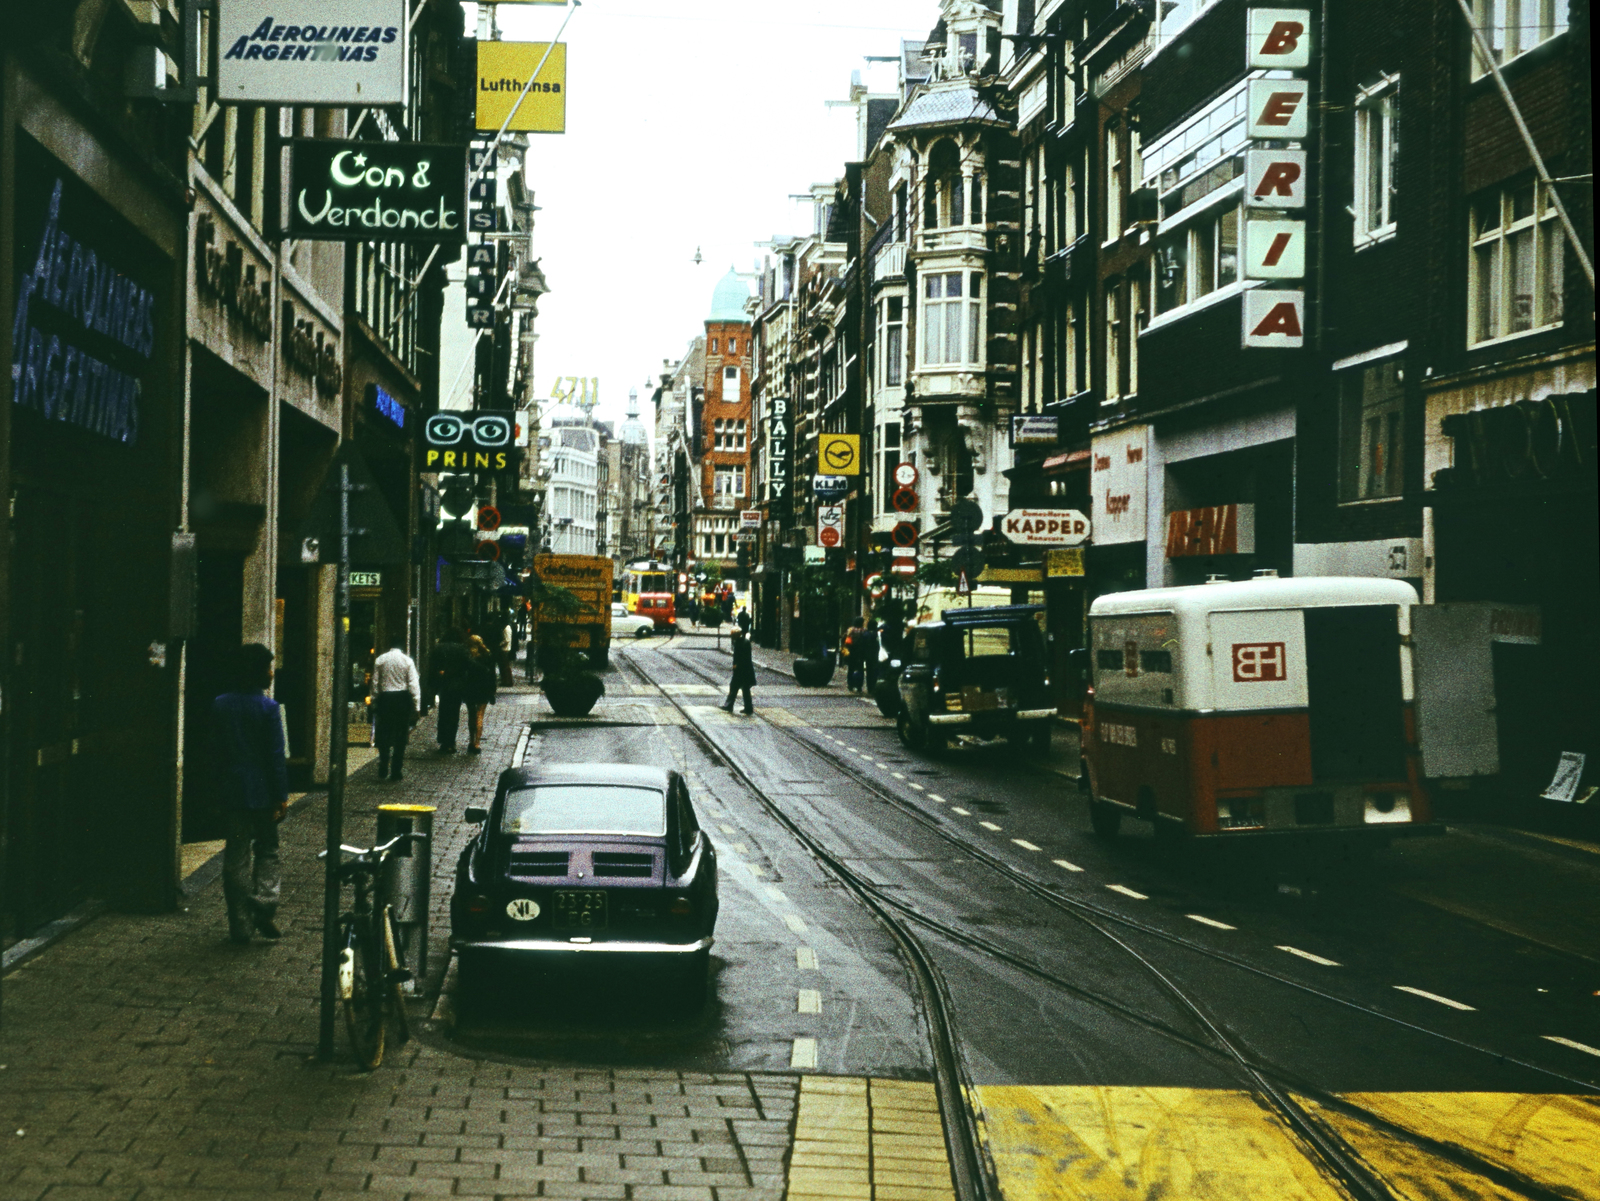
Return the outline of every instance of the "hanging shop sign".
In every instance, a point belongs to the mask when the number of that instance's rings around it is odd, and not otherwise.
[[[495,132],[511,117],[506,129],[517,132],[564,133],[566,112],[567,48],[565,43],[477,41],[476,129]],[[540,71],[518,106],[518,99],[536,69]]]
[[[766,476],[767,498],[780,525],[786,525],[789,514],[793,425],[792,402],[786,397],[773,397],[766,400],[767,418],[767,469]]]
[[[466,154],[464,145],[307,139],[289,141],[289,198],[283,230],[290,237],[313,240],[408,241],[453,243],[462,241],[465,233]]]
[[[514,460],[513,423],[510,415],[494,413],[462,413],[444,412],[431,415],[424,424],[424,470],[488,471],[503,470],[511,466]]]
[[[1014,446],[1034,445],[1045,446],[1055,446],[1059,440],[1059,415],[1029,415],[1027,416],[1013,416],[1011,420],[1011,441]]]
[[[1245,503],[1222,505],[1175,511],[1168,515],[1166,554],[1168,558],[1198,557],[1231,554],[1252,554],[1255,550],[1254,504]]]
[[[1244,235],[1244,278],[1282,282],[1304,280],[1307,260],[1307,224],[1284,213],[1303,209],[1306,202],[1306,151],[1284,144],[1305,141],[1311,134],[1312,98],[1308,79],[1280,76],[1249,80],[1246,97],[1246,134],[1255,144],[1246,151],[1246,217]],[[1247,59],[1250,67],[1284,73],[1306,69],[1312,56],[1311,9],[1261,8],[1247,10]],[[1241,343],[1244,348],[1291,349],[1304,346],[1304,289],[1256,289],[1243,295]]]
[[[860,475],[860,436],[855,434],[826,434],[818,434],[818,463],[821,469],[833,475]]]
[[[1095,542],[1098,546],[1143,541],[1146,537],[1147,464],[1149,441],[1149,426],[1139,425],[1094,437],[1091,448],[1091,489],[1094,507]]]
[[[217,97],[220,101],[335,106],[403,105],[407,97],[407,0],[225,0],[212,15],[218,29]]]
[[[745,531],[754,531],[759,530],[763,515],[760,509],[740,510],[741,529]]]
[[[1001,531],[1008,540],[1017,544],[1040,546],[1078,546],[1089,538],[1091,529],[1089,518],[1077,510],[1042,510],[1016,509],[1009,512],[1001,523]]]
[[[1084,577],[1084,556],[1082,547],[1068,547],[1048,550],[1045,554],[1045,573],[1047,578]]]
[[[401,429],[405,427],[406,407],[403,403],[376,383],[369,383],[365,390],[369,405],[377,412]]]
[[[832,505],[819,505],[817,511],[817,544],[826,549],[837,548],[843,544],[843,536],[844,510],[842,506]]]
[[[144,377],[152,363],[160,301],[154,282],[158,275],[142,271],[101,203],[73,180],[69,189],[63,176],[19,171],[18,180],[49,179],[42,190],[18,186],[17,291],[13,322],[12,403],[46,421],[69,424],[127,445],[137,442]],[[19,143],[19,158],[34,156]]]
[[[813,476],[813,493],[819,500],[834,501],[844,498],[848,493],[851,485],[850,477],[843,475],[831,475],[819,474]]]

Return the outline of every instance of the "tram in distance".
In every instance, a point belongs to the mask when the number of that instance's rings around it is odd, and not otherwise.
[[[1097,834],[1115,836],[1125,815],[1151,821],[1157,834],[1233,839],[1260,835],[1325,836],[1382,842],[1398,835],[1438,833],[1423,785],[1415,716],[1411,646],[1411,607],[1419,602],[1411,586],[1393,579],[1272,578],[1117,593],[1096,598],[1089,612],[1092,688],[1084,707],[1082,777]]]
[[[629,612],[650,618],[658,631],[674,631],[677,625],[675,607],[674,574],[669,565],[652,560],[637,560],[626,565],[622,574],[619,598]]]

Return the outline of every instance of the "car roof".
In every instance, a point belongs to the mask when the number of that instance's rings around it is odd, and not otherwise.
[[[502,775],[502,782],[509,787],[530,787],[546,784],[586,784],[652,788],[665,792],[670,785],[673,773],[658,767],[632,764],[587,762],[583,763],[545,763],[509,769]]]

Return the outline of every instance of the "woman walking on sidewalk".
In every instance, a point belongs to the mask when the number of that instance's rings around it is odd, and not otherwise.
[[[265,694],[272,682],[274,653],[262,644],[244,645],[238,653],[235,688],[217,697],[213,705],[216,786],[225,821],[223,881],[230,936],[234,943],[245,944],[256,931],[271,940],[281,936],[274,919],[280,896],[279,840],[278,825],[287,812],[288,789],[284,736],[278,703]]]
[[[469,661],[466,683],[466,700],[470,716],[468,752],[475,754],[481,753],[481,737],[486,706],[495,702],[498,679],[493,653],[481,637],[475,634],[468,638]]]

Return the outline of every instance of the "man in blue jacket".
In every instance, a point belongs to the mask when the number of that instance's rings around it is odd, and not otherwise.
[[[288,791],[284,737],[279,705],[266,694],[273,677],[274,652],[260,644],[248,644],[239,649],[235,688],[214,700],[215,780],[225,823],[223,882],[231,940],[248,944],[254,931],[271,940],[281,936],[274,920],[280,894],[278,824],[287,812]]]

